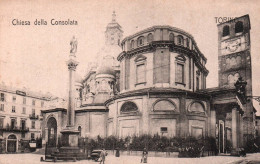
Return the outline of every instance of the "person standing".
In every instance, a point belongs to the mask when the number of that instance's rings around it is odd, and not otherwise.
[[[148,152],[146,148],[144,148],[142,155],[141,163],[147,163],[147,160]]]
[[[105,157],[107,154],[104,148],[103,149],[100,154],[100,158],[101,158],[100,164],[103,163],[104,164],[105,162]]]

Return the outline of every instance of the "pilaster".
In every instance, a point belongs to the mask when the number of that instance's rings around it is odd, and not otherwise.
[[[238,109],[234,108],[232,110],[232,145],[234,149],[237,148],[237,110]]]

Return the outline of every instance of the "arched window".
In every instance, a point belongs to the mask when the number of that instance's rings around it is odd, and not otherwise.
[[[243,22],[240,21],[236,23],[235,26],[235,33],[238,33],[243,32]]]
[[[138,47],[144,45],[144,37],[142,36],[137,39],[137,43]]]
[[[231,74],[229,75],[228,76],[228,84],[230,85],[234,84],[233,81],[234,83],[234,78],[232,74]]]
[[[223,32],[222,36],[224,37],[230,35],[229,25],[228,27],[227,25],[223,27]]]
[[[149,33],[147,37],[148,43],[152,42],[153,41],[153,37],[152,33]]]
[[[132,50],[134,47],[135,41],[133,39],[131,42],[130,48],[131,47]]]
[[[174,42],[174,34],[172,33],[170,33],[169,38],[169,40]]]
[[[9,135],[8,138],[9,139],[17,139],[15,135],[11,134],[13,135]]]
[[[178,37],[178,45],[183,45],[184,40],[183,36],[179,35],[178,35],[177,39]]]
[[[205,112],[205,107],[203,103],[197,101],[195,101],[193,102],[189,105],[188,111],[190,112],[203,113]]]
[[[235,84],[240,76],[239,72],[238,74],[237,72],[234,76],[234,84]]]
[[[128,101],[130,102],[125,102],[122,106],[120,110],[122,113],[126,113],[139,111],[138,110],[138,108],[135,103]]]
[[[153,109],[155,111],[175,111],[176,109],[176,105],[172,102],[168,100],[160,100],[158,101],[154,104]]]
[[[186,38],[186,42],[188,49],[190,46],[189,38]]]
[[[237,56],[236,58],[236,62],[238,66],[242,63],[242,59],[241,56]]]

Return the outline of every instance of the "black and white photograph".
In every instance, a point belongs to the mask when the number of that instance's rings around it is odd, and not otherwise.
[[[0,164],[42,164],[46,163],[77,164],[137,164],[141,163],[160,164],[260,164],[260,29],[260,0],[196,0],[192,1],[186,0],[72,0],[0,0]]]

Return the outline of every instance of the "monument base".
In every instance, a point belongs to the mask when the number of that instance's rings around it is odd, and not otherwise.
[[[61,131],[62,135],[61,139],[62,141],[62,147],[78,147],[78,141],[79,135],[79,131],[74,129],[74,128],[71,127],[67,127]]]
[[[59,160],[68,160],[70,159],[75,161],[76,160],[86,159],[86,155],[82,152],[81,153],[79,146],[78,148],[79,131],[74,129],[73,127],[67,127],[61,131],[62,135],[61,139],[62,147],[60,147],[56,153],[52,154],[54,161]]]

